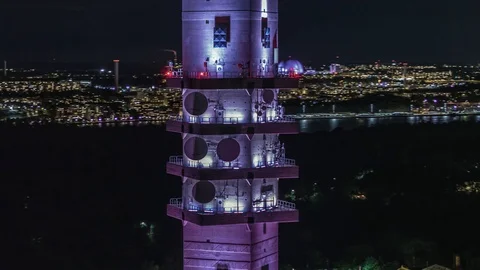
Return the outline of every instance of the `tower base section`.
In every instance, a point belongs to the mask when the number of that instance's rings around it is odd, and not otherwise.
[[[188,222],[183,228],[184,256],[184,270],[218,269],[219,270],[278,270],[278,223],[262,223],[235,225],[199,226]]]

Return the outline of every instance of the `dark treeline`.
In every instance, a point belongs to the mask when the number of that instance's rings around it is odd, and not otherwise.
[[[453,255],[459,255],[466,269],[479,269],[480,251],[478,247],[480,221],[477,217],[480,206],[479,196],[456,191],[466,182],[475,182],[480,180],[480,124],[454,123],[447,125],[394,125],[345,131],[341,130],[281,137],[287,148],[287,157],[296,159],[301,169],[301,179],[281,181],[281,197],[295,201],[301,212],[301,223],[281,226],[280,252],[282,265],[291,265],[298,269],[314,269],[337,266],[345,269],[374,260],[380,265],[400,263],[419,266],[437,263],[452,267]],[[7,252],[1,264],[13,263],[16,269],[40,268],[45,269],[153,269],[156,264],[162,269],[181,269],[181,223],[165,216],[165,206],[170,197],[180,197],[181,183],[177,177],[166,175],[165,164],[169,156],[181,153],[180,135],[166,133],[163,127],[148,127],[129,128],[21,127],[0,129],[1,184],[2,200],[6,204],[2,222],[6,226],[1,244]],[[143,225],[156,225],[153,238],[148,237],[148,228]]]

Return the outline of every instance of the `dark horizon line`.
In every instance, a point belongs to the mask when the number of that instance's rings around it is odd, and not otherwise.
[[[3,61],[7,61],[8,67],[21,68],[30,68],[24,66],[20,67],[17,65],[73,65],[77,64],[82,65],[105,66],[113,65],[113,59],[110,61],[24,61],[22,60],[18,61],[6,59],[1,59],[2,63],[1,62],[0,69],[4,68],[3,67]],[[474,65],[472,66],[480,65],[480,62],[471,63],[461,62],[462,61],[454,62],[444,62],[422,61],[396,61],[396,63],[408,63],[408,66],[433,65]],[[327,63],[315,63],[315,61],[306,61],[298,60],[305,66],[314,66],[312,67],[328,65],[335,63],[342,65],[359,65],[372,64],[376,63],[379,59],[371,61],[349,61],[345,62],[341,61],[331,61]],[[168,64],[166,62],[162,63],[162,61],[155,61],[150,62],[125,60],[118,59],[121,65],[142,65],[146,66],[151,65],[157,65],[161,64],[166,66]],[[391,64],[393,60],[384,61],[380,60],[380,64]],[[299,59],[293,58],[291,58],[297,60]]]

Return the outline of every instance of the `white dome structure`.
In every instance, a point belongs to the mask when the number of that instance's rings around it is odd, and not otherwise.
[[[278,70],[279,74],[289,74],[294,73],[292,74],[298,75],[303,74],[305,71],[303,64],[301,64],[301,62],[297,60],[291,59],[288,60],[280,62],[278,66]]]

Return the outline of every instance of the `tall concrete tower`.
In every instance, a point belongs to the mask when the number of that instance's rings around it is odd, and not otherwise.
[[[183,155],[171,157],[167,165],[167,172],[182,178],[182,198],[172,198],[167,208],[168,215],[182,221],[184,269],[217,269],[278,270],[278,223],[298,222],[298,213],[294,204],[279,199],[279,178],[298,178],[298,169],[294,160],[286,158],[284,145],[279,141],[279,134],[296,134],[300,131],[296,122],[283,116],[283,109],[277,100],[280,89],[298,88],[298,79],[292,74],[278,74],[276,66],[278,62],[278,0],[183,0],[183,73],[174,74],[167,81],[167,86],[182,89],[183,114],[167,122],[167,131],[181,133],[183,141]]]
[[[114,74],[115,78],[114,79],[115,87],[115,91],[118,92],[119,90],[119,64],[120,60],[113,60],[114,64]]]

